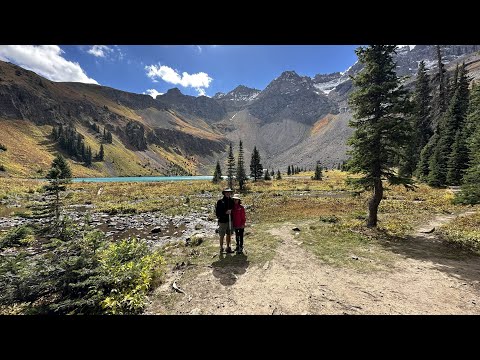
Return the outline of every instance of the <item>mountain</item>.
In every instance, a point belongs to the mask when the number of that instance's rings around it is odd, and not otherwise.
[[[243,85],[238,85],[235,89],[231,91],[226,94],[220,93],[215,94],[213,97],[218,103],[223,105],[226,111],[237,111],[241,109],[254,101],[261,91],[257,89],[249,88]]]
[[[106,156],[104,162],[96,161],[88,168],[77,158],[69,157],[75,176],[158,175],[177,174],[212,174],[217,160],[224,168],[228,146],[231,141],[236,153],[239,139],[243,141],[247,166],[254,146],[259,149],[264,168],[286,170],[288,165],[313,168],[317,160],[327,167],[335,166],[346,159],[346,141],[354,131],[347,125],[352,116],[347,97],[354,90],[351,77],[363,69],[358,61],[345,71],[328,74],[318,74],[312,77],[302,76],[293,71],[284,71],[263,90],[254,89],[241,85],[226,93],[217,93],[214,97],[185,95],[176,87],[153,99],[150,95],[135,94],[103,86],[89,84],[52,82],[30,71],[9,63],[0,62],[0,143],[9,149],[0,153],[0,162],[8,170],[0,175],[41,176],[49,166],[55,151],[62,151],[50,136],[53,126],[72,125],[95,154],[103,142]],[[432,73],[437,68],[435,46],[418,45],[399,48],[395,57],[398,75],[404,76],[405,86],[413,87],[419,61],[424,60]],[[457,64],[465,61],[471,79],[480,79],[480,45],[443,45],[441,49],[446,69],[451,72]],[[113,134],[113,144],[105,143],[102,134],[104,128]],[[100,133],[96,133],[94,124],[100,128]]]
[[[93,163],[91,167],[84,166],[79,158],[69,157],[75,176],[103,176],[160,175],[198,173],[209,171],[213,158],[224,152],[227,146],[227,139],[207,123],[224,115],[223,108],[211,99],[192,98],[182,102],[172,101],[175,91],[163,97],[163,101],[154,100],[151,96],[130,93],[102,86],[89,84],[53,82],[13,64],[0,61],[0,142],[8,148],[3,152],[1,161],[9,175],[22,176],[42,176],[49,167],[55,151],[62,151],[50,136],[53,126],[73,126],[86,145],[91,147],[94,154],[99,151],[100,144],[104,144],[106,161]],[[105,143],[102,135],[104,128],[113,134],[113,144]],[[187,113],[191,112],[197,116],[184,117],[176,112],[178,108]],[[94,123],[100,127],[100,134],[92,129]],[[171,102],[178,106],[168,106]],[[185,95],[178,97],[183,100]]]

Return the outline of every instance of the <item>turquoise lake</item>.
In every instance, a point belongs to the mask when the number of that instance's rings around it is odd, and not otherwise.
[[[93,178],[72,178],[72,182],[78,183],[79,182],[150,182],[173,181],[182,181],[205,180],[210,180],[214,177],[212,176],[164,176],[162,177],[115,177]]]

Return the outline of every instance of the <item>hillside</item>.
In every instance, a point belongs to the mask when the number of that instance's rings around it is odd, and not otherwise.
[[[73,126],[83,137],[85,144],[91,147],[94,154],[99,151],[101,142],[105,148],[105,161],[93,163],[91,167],[86,167],[77,159],[69,157],[75,176],[102,176],[161,175],[197,173],[202,167],[210,168],[210,158],[215,152],[220,153],[225,150],[226,141],[222,135],[212,129],[206,122],[199,120],[192,122],[187,118],[183,118],[160,102],[147,95],[134,94],[102,86],[78,83],[66,83],[52,82],[30,71],[6,62],[0,62],[0,142],[7,147],[7,151],[3,152],[1,162],[9,176],[39,176],[47,169],[55,151],[62,151],[50,136],[53,127],[58,125]],[[108,145],[100,135],[105,128],[113,134],[113,143]],[[100,134],[90,128],[93,124],[99,125]]]

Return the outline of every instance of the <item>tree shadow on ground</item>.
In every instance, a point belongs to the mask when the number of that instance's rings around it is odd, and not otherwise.
[[[240,254],[219,254],[218,260],[212,263],[213,275],[218,278],[221,284],[225,286],[230,286],[234,284],[238,278],[237,274],[238,275],[244,274],[249,265],[248,257],[244,253]]]
[[[386,249],[404,257],[422,261],[428,261],[434,263],[434,268],[458,279],[475,282],[475,288],[480,288],[480,256],[471,251],[454,244],[446,241],[438,234],[433,237],[428,237],[413,235],[401,238],[389,236],[385,233],[381,236],[385,239],[378,242]]]

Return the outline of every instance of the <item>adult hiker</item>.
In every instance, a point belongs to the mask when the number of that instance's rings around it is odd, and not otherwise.
[[[234,201],[234,204],[232,212],[233,216],[233,225],[235,233],[236,239],[236,249],[237,254],[241,254],[243,251],[243,241],[244,231],[246,220],[245,208],[241,204],[240,194],[235,194],[231,197]]]
[[[217,201],[216,206],[216,214],[218,221],[218,229],[220,240],[220,253],[224,252],[223,245],[223,241],[226,234],[226,253],[232,253],[231,246],[231,234],[233,233],[232,222],[232,217],[231,213],[233,208],[234,203],[231,197],[233,190],[229,188],[222,190],[223,198]]]

